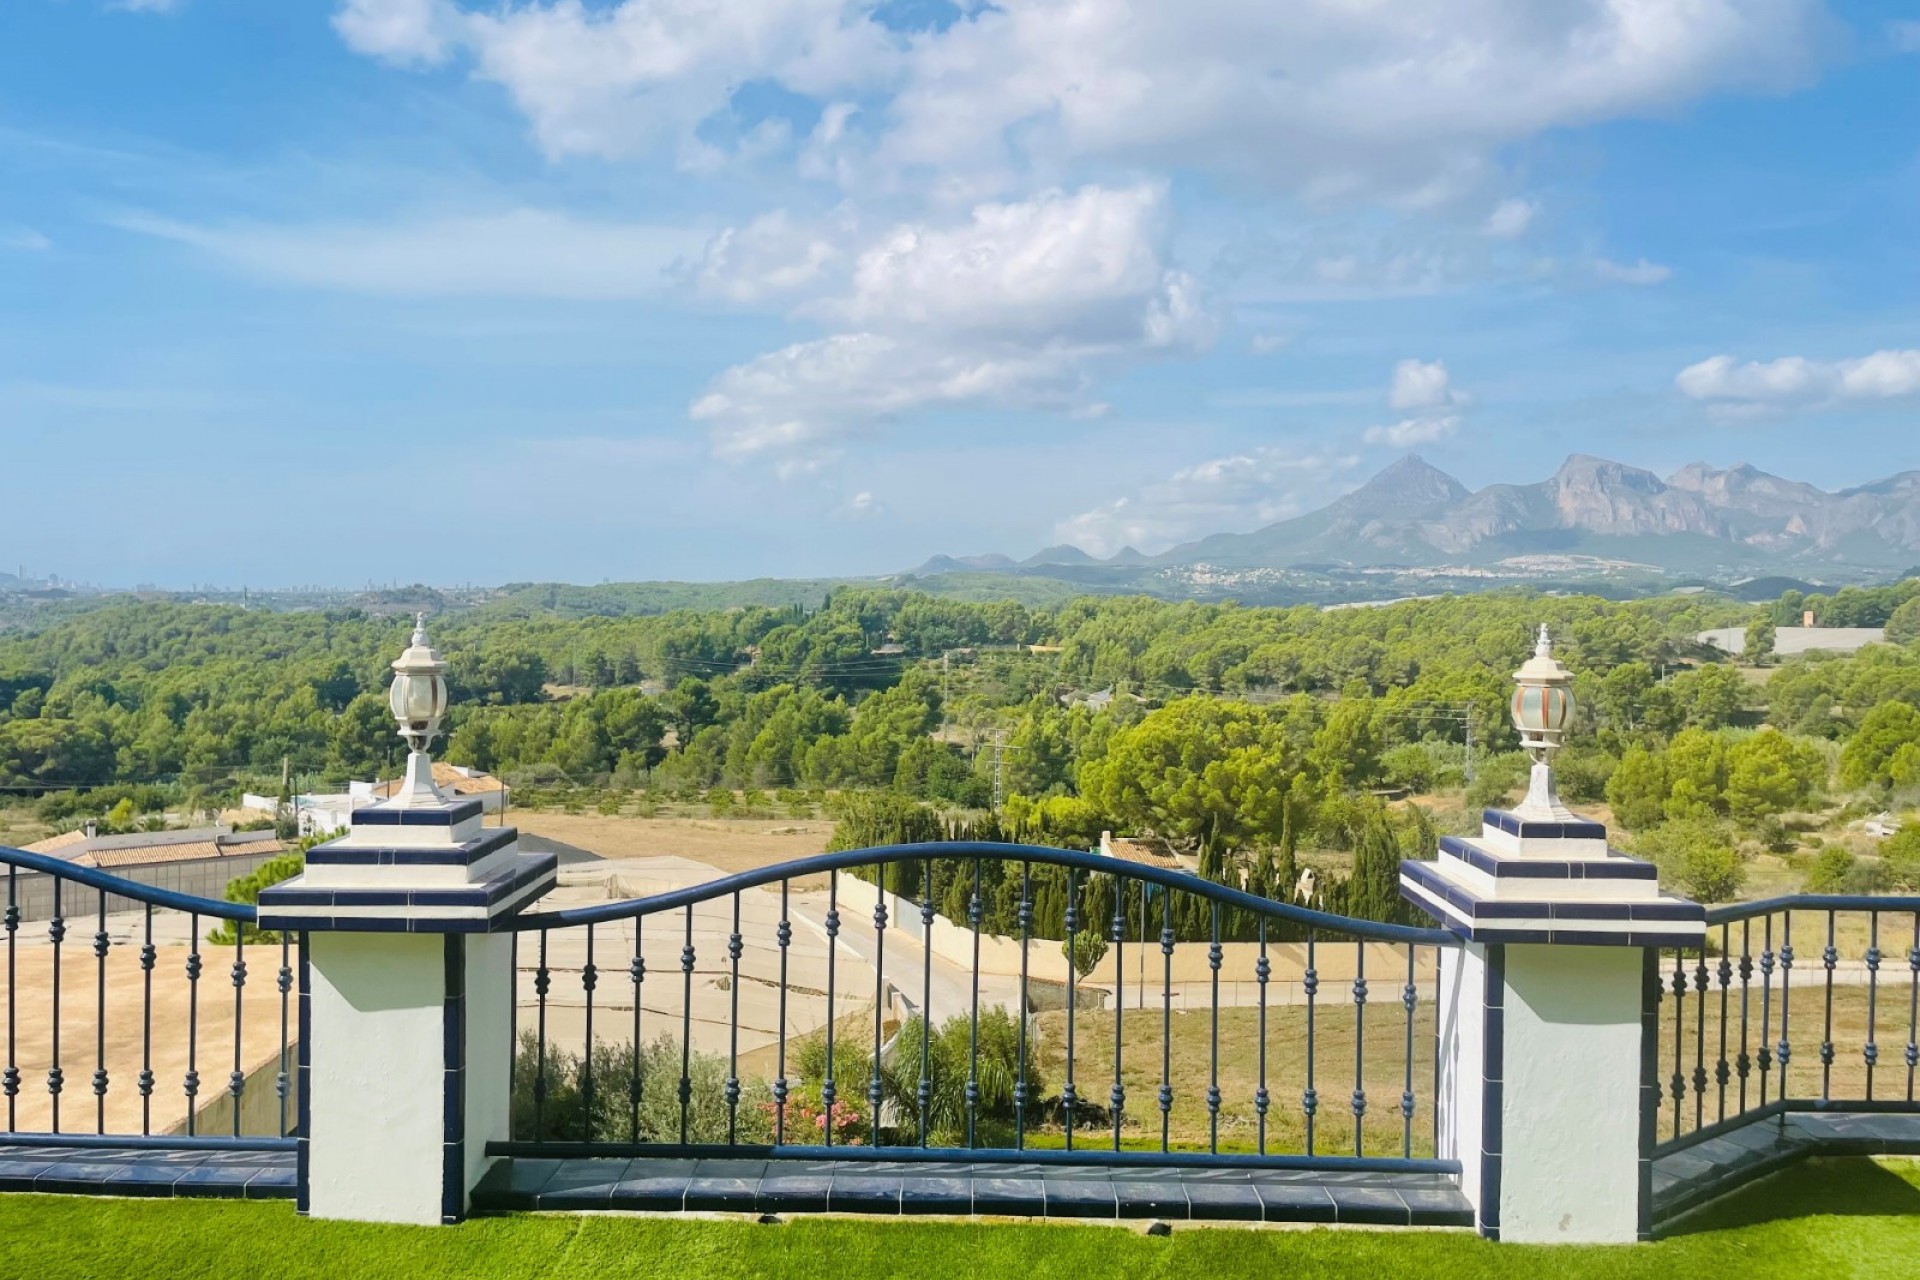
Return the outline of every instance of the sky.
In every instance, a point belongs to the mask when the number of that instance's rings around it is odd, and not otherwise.
[[[1575,451],[1669,472],[1691,461],[1743,462],[1835,490],[1920,464],[1920,6],[1804,0],[395,0],[4,0],[0,39],[0,567],[112,585],[580,582],[887,573],[937,553],[1028,552],[1065,540],[1099,555],[1258,526],[1317,507],[1412,450],[1472,486],[1542,479]]]

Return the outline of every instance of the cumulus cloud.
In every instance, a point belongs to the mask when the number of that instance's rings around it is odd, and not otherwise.
[[[1641,286],[1657,285],[1669,279],[1672,273],[1669,267],[1642,258],[1632,264],[1620,264],[1603,257],[1596,259],[1593,265],[1595,274],[1605,281]]]
[[[1537,205],[1524,199],[1510,198],[1500,203],[1489,215],[1483,227],[1484,234],[1494,239],[1511,240],[1523,236],[1529,228],[1538,210]]]
[[[886,513],[887,507],[870,491],[860,491],[851,496],[843,506],[842,510],[845,515],[854,518],[878,517]]]
[[[1455,433],[1460,423],[1460,414],[1435,414],[1404,419],[1394,424],[1370,427],[1363,433],[1366,444],[1387,446],[1399,449],[1406,449],[1447,439]]]
[[[1152,554],[1182,541],[1212,533],[1261,526],[1324,504],[1328,486],[1338,483],[1357,463],[1357,457],[1331,453],[1302,453],[1279,447],[1262,447],[1180,469],[1167,479],[1057,523],[1056,538],[1101,557],[1129,546]]]
[[[1729,355],[1717,355],[1687,367],[1676,376],[1676,387],[1687,397],[1724,408],[1751,411],[1822,405],[1842,402],[1871,403],[1920,395],[1920,349],[1882,350],[1863,357],[1825,361],[1796,356],[1744,363]]]
[[[1428,409],[1460,403],[1464,397],[1450,386],[1450,377],[1443,361],[1422,362],[1416,359],[1406,359],[1397,363],[1394,369],[1388,397],[1389,406],[1398,410]]]
[[[716,450],[729,458],[767,455],[783,466],[831,453],[839,441],[924,408],[979,406],[1098,413],[1102,407],[1087,396],[1095,370],[1106,362],[1202,348],[1212,340],[1217,326],[1193,278],[1167,263],[1163,188],[1090,188],[1048,193],[1027,202],[982,204],[954,224],[912,223],[894,227],[856,254],[841,293],[800,307],[801,313],[844,326],[843,332],[766,354],[722,372],[690,411],[713,430]]]
[[[1546,130],[1656,112],[1725,88],[1781,88],[1804,80],[1815,64],[1828,20],[1818,0],[1576,0],[1544,7],[1535,0],[1413,0],[1397,5],[1274,4],[1269,0],[1212,0],[1132,6],[1041,0],[1015,5],[962,4],[956,21],[906,37],[887,27],[887,9],[857,0],[734,0],[724,5],[628,0],[590,6],[574,0],[344,0],[336,24],[351,47],[389,60],[429,62],[458,47],[480,77],[503,86],[549,151],[622,154],[669,139],[682,143],[744,84],[765,80],[822,104],[872,97],[884,108],[871,159],[884,171],[1007,172],[1080,160],[1170,164],[1254,176],[1313,198],[1385,193],[1414,205],[1442,202],[1480,183],[1502,146]]]
[[[654,296],[668,286],[670,270],[700,249],[702,237],[683,228],[592,221],[550,211],[523,209],[495,215],[450,217],[391,223],[287,225],[199,225],[140,215],[122,215],[109,220],[120,228],[189,244],[248,274],[279,283],[352,292],[408,296],[483,296],[606,299]]]

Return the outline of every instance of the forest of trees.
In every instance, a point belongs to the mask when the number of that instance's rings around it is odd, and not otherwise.
[[[1214,860],[1237,859],[1236,875],[1283,892],[1300,848],[1376,854],[1425,848],[1424,816],[1384,802],[1393,795],[1464,789],[1468,809],[1516,794],[1525,770],[1505,714],[1512,676],[1543,621],[1575,676],[1583,723],[1560,761],[1563,791],[1575,802],[1610,802],[1618,826],[1713,897],[1737,888],[1739,848],[1790,846],[1786,819],[1846,793],[1889,804],[1920,786],[1920,580],[1756,607],[1704,593],[1633,602],[1512,592],[1333,610],[1166,603],[1144,598],[1083,598],[1052,608],[954,602],[898,590],[838,590],[818,605],[576,618],[517,604],[433,619],[433,641],[449,659],[455,701],[444,755],[522,785],[637,788],[689,798],[728,788],[887,793],[980,821],[1000,790],[994,830],[1085,847],[1105,828],[1158,837]],[[133,800],[136,808],[214,803],[247,787],[277,786],[283,762],[311,789],[392,772],[401,751],[383,700],[389,662],[404,646],[410,620],[351,612],[280,613],[124,601],[0,640],[0,786],[60,822]],[[1763,686],[1691,637],[1709,627],[1795,620],[1810,606],[1829,622],[1890,627],[1889,644],[1782,662]]]

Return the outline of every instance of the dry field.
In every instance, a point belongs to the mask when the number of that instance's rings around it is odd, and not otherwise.
[[[676,857],[705,864],[724,874],[733,874],[821,852],[831,838],[834,823],[823,819],[725,819],[678,817],[650,818],[524,810],[509,813],[507,822],[524,832],[553,839],[610,859]],[[825,878],[793,882],[795,890],[825,887]]]

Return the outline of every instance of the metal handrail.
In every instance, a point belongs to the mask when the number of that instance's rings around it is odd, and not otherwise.
[[[1863,895],[1853,894],[1799,894],[1709,908],[1706,913],[1706,924],[1711,925],[1740,921],[1790,910],[1810,910],[1901,912],[1920,911],[1920,896]]]
[[[257,923],[257,905],[205,898],[164,889],[116,876],[98,869],[81,866],[60,858],[0,845],[0,866],[10,865],[42,873],[158,907],[247,923]]]
[[[815,855],[650,896],[582,907],[524,913],[500,927],[522,931],[623,920],[680,908],[745,890],[826,872],[929,859],[979,859],[1058,866],[1126,877],[1190,893],[1219,903],[1312,928],[1330,930],[1376,941],[1432,946],[1458,946],[1459,938],[1445,930],[1370,921],[1277,902],[1182,871],[1173,871],[1096,854],[1044,846],[973,841],[890,845]]]

